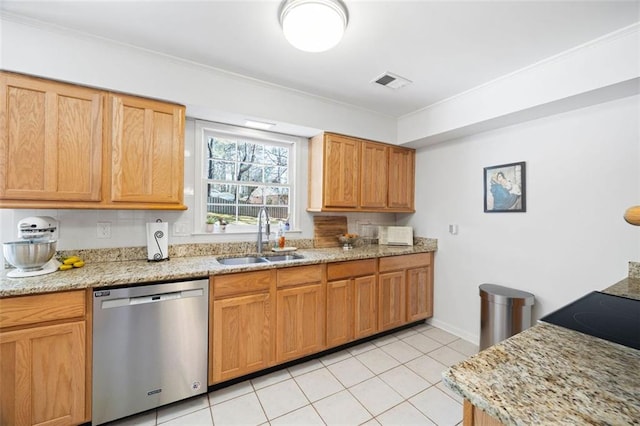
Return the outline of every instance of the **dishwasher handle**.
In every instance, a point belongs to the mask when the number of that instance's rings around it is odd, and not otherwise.
[[[101,304],[101,309],[108,309],[126,306],[130,306],[153,303],[157,303],[165,301],[195,297],[200,297],[204,295],[204,291],[201,289],[196,289],[148,295],[143,296],[119,298],[115,299],[103,300]]]

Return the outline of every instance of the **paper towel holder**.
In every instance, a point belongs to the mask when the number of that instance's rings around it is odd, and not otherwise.
[[[165,222],[165,230],[159,229],[155,230],[152,235],[149,232],[149,222],[147,225],[147,262],[157,262],[169,260],[168,249],[168,231],[167,226],[169,225]],[[162,219],[157,219],[154,223],[163,223]]]

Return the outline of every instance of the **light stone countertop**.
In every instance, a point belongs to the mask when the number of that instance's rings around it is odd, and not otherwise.
[[[225,253],[178,257],[171,257],[168,261],[156,262],[148,262],[144,260],[104,261],[88,261],[84,267],[65,271],[58,271],[46,275],[24,278],[7,278],[8,269],[0,272],[0,297],[13,296],[132,284],[140,284],[165,281],[203,278],[213,275],[254,270],[267,269],[381,257],[437,251],[437,240],[423,239],[421,244],[408,247],[374,245],[358,247],[346,251],[341,248],[301,249],[284,254],[294,253],[303,256],[303,259],[272,263],[264,263],[245,265],[222,265],[215,258],[220,257],[235,257],[243,253]],[[203,249],[191,247],[189,253],[200,253]],[[269,252],[264,255],[277,254]]]
[[[539,323],[534,326],[481,352],[465,361],[450,368],[443,373],[443,379],[446,385],[484,411],[507,425],[640,425],[640,351],[550,324]],[[628,278],[602,291],[609,294],[620,295],[640,300],[640,279]]]

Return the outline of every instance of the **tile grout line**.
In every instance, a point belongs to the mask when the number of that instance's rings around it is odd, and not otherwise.
[[[455,338],[446,344],[426,334],[427,331],[438,328],[422,324],[418,326],[397,332],[404,337],[398,337],[395,333],[382,337],[384,344],[378,344],[374,341],[365,342],[361,345],[372,344],[368,348],[355,354],[351,351],[359,345],[344,350],[345,358],[326,364],[322,361],[322,357],[313,358],[320,363],[320,367],[295,375],[288,369],[292,367],[283,368],[290,377],[283,379],[258,389],[253,382],[253,379],[248,380],[250,388],[247,392],[222,401],[216,405],[222,404],[246,395],[253,393],[259,404],[263,414],[266,419],[266,424],[304,408],[310,406],[326,426],[326,422],[322,417],[314,404],[346,390],[352,398],[354,398],[370,417],[365,423],[374,420],[379,423],[377,418],[405,402],[407,402],[422,415],[434,423],[430,417],[424,413],[409,400],[423,392],[433,388],[457,404],[461,405],[458,401],[436,386],[443,380],[432,383],[406,364],[415,360],[422,356],[426,356],[437,363],[448,366],[437,359],[433,358],[429,354],[442,348],[446,348],[465,358],[472,356],[462,352],[450,346],[457,342],[467,342],[472,348],[477,346],[460,338]],[[258,391],[283,382],[292,379],[297,388],[307,400],[307,404],[282,414],[270,420],[262,401],[258,395]],[[403,400],[375,416],[362,403],[350,389],[375,377],[401,397]],[[297,378],[323,369],[344,388],[312,402],[299,383]],[[428,383],[428,387],[406,398],[380,376],[385,373],[401,366],[406,368]],[[348,388],[329,367],[351,359],[357,360],[373,376],[353,384]],[[399,364],[378,373],[375,372],[357,357],[379,348],[382,353],[388,356]],[[422,354],[403,362],[382,348],[400,342]],[[426,352],[404,340],[415,335],[421,335],[437,343],[439,347]],[[213,391],[206,394],[211,424],[215,425],[213,412],[214,404],[210,395]],[[155,408],[153,422],[156,426],[160,425],[159,420],[159,409]],[[198,409],[168,420],[170,422],[198,411]],[[407,331],[412,331],[409,335]]]

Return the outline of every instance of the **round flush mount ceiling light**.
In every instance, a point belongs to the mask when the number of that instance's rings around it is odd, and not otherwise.
[[[307,52],[322,52],[330,49],[339,43],[345,31],[348,21],[348,12],[344,3],[340,0],[286,0],[281,3],[279,15],[280,21],[285,37],[294,47]]]

